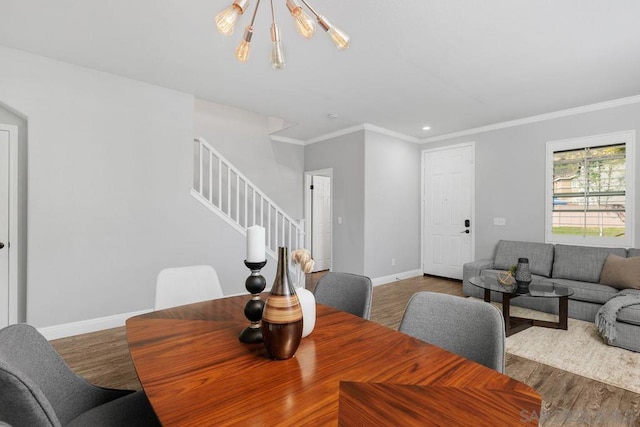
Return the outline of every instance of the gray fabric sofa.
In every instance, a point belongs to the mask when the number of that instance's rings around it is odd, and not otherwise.
[[[640,249],[608,248],[510,241],[500,240],[497,245],[495,257],[465,264],[463,268],[463,291],[466,296],[483,298],[483,290],[469,283],[470,278],[476,276],[495,276],[516,263],[519,257],[529,258],[530,268],[533,278],[542,279],[550,279],[559,284],[571,287],[575,293],[569,298],[568,315],[572,318],[593,322],[600,307],[621,290],[599,283],[600,274],[609,253],[624,257],[633,257],[640,256]],[[640,352],[640,305],[633,305],[622,309],[619,313],[616,327],[617,337],[613,345]],[[522,297],[511,300],[511,304],[540,311],[557,314],[558,304],[554,299]],[[493,292],[492,299],[500,302],[500,296]]]

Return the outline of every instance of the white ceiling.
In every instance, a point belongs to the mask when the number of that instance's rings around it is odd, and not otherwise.
[[[283,0],[273,0],[288,64],[282,72],[269,68],[269,1],[261,1],[249,62],[241,65],[234,59],[234,50],[250,17],[247,12],[231,38],[218,34],[212,18],[232,0],[0,0],[0,44],[40,55],[194,94],[199,98],[281,118],[296,124],[277,135],[304,140],[366,122],[419,139],[619,98],[640,94],[640,0],[561,0],[309,0],[314,7],[351,36],[351,48],[339,53],[320,28],[312,40],[302,39],[296,32]],[[337,112],[339,119],[328,119],[327,114]],[[433,129],[425,132],[421,127],[427,124]]]

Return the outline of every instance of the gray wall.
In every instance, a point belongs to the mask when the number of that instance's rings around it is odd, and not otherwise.
[[[638,139],[640,124],[640,103],[596,111],[451,139],[423,145],[423,149],[472,141],[476,141],[476,225],[474,229],[476,236],[476,259],[492,257],[497,240],[504,239],[544,242],[545,237],[545,170],[546,142],[608,133],[626,130],[636,130]],[[635,183],[636,195],[640,190],[640,157],[636,154],[635,164],[636,176]],[[493,226],[493,217],[506,218],[506,226]],[[639,224],[640,205],[638,205],[633,219],[635,224]],[[635,228],[635,246],[639,245],[640,227]]]
[[[195,107],[195,137],[202,137],[225,157],[287,213],[295,219],[304,218],[303,208],[304,147],[271,140],[268,135],[272,121],[269,117],[227,106],[196,100]]]
[[[244,292],[244,281],[248,273],[242,262],[245,256],[245,239],[191,196],[194,125],[194,100],[191,95],[0,47],[0,102],[25,115],[29,125],[28,220],[29,231],[27,321],[37,327],[50,326],[137,311],[152,308],[157,274],[164,267],[200,264],[211,264],[217,269],[225,295]],[[293,162],[295,170],[302,170],[302,154],[278,147],[272,156],[279,162]],[[288,195],[292,210],[301,210],[302,188],[300,183],[298,200]],[[275,159],[263,173],[271,175]],[[264,275],[269,282],[274,274],[267,269]],[[262,177],[256,174],[255,179],[259,185]]]
[[[305,171],[333,168],[333,271],[342,271],[365,275],[374,278],[420,269],[420,146],[375,131],[363,130],[305,146]],[[390,265],[393,257],[396,261],[396,266]],[[338,224],[337,217],[342,217],[342,224]]]
[[[364,201],[365,157],[364,153],[365,139],[364,130],[306,146],[304,154],[306,171],[310,171],[333,168],[333,180],[332,185],[333,213],[332,270],[338,272],[348,272],[358,274],[364,274]],[[338,224],[337,217],[342,217],[342,224]]]
[[[364,275],[374,278],[420,269],[420,193],[421,147],[414,143],[401,140],[390,136],[367,130],[365,134],[365,196],[364,213],[365,221],[364,254]],[[391,265],[391,259],[395,257],[396,265]]]
[[[18,268],[18,320],[22,322],[26,321],[27,289],[27,252],[28,248],[27,239],[28,234],[27,211],[27,200],[28,190],[27,181],[28,161],[27,157],[28,131],[28,127],[27,120],[4,107],[0,103],[0,123],[17,126],[18,130],[18,161],[19,165],[18,188],[18,237],[19,241]]]

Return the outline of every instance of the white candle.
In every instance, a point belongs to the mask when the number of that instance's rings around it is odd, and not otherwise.
[[[255,225],[247,228],[247,237],[246,260],[248,262],[261,262],[266,260],[265,251],[265,247],[266,243],[265,238],[265,228],[257,225]]]

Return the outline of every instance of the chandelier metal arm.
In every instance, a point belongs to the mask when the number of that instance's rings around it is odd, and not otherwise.
[[[257,0],[256,5],[253,12],[250,24],[251,27],[253,27],[254,23],[257,13],[260,4],[260,0]]]
[[[305,0],[301,0],[304,5],[317,17],[315,18],[319,18],[320,16],[310,4]]]
[[[260,0],[257,0],[251,20],[249,26],[246,27],[243,39],[245,42],[250,43],[252,38],[254,26],[254,24],[260,2]]]

